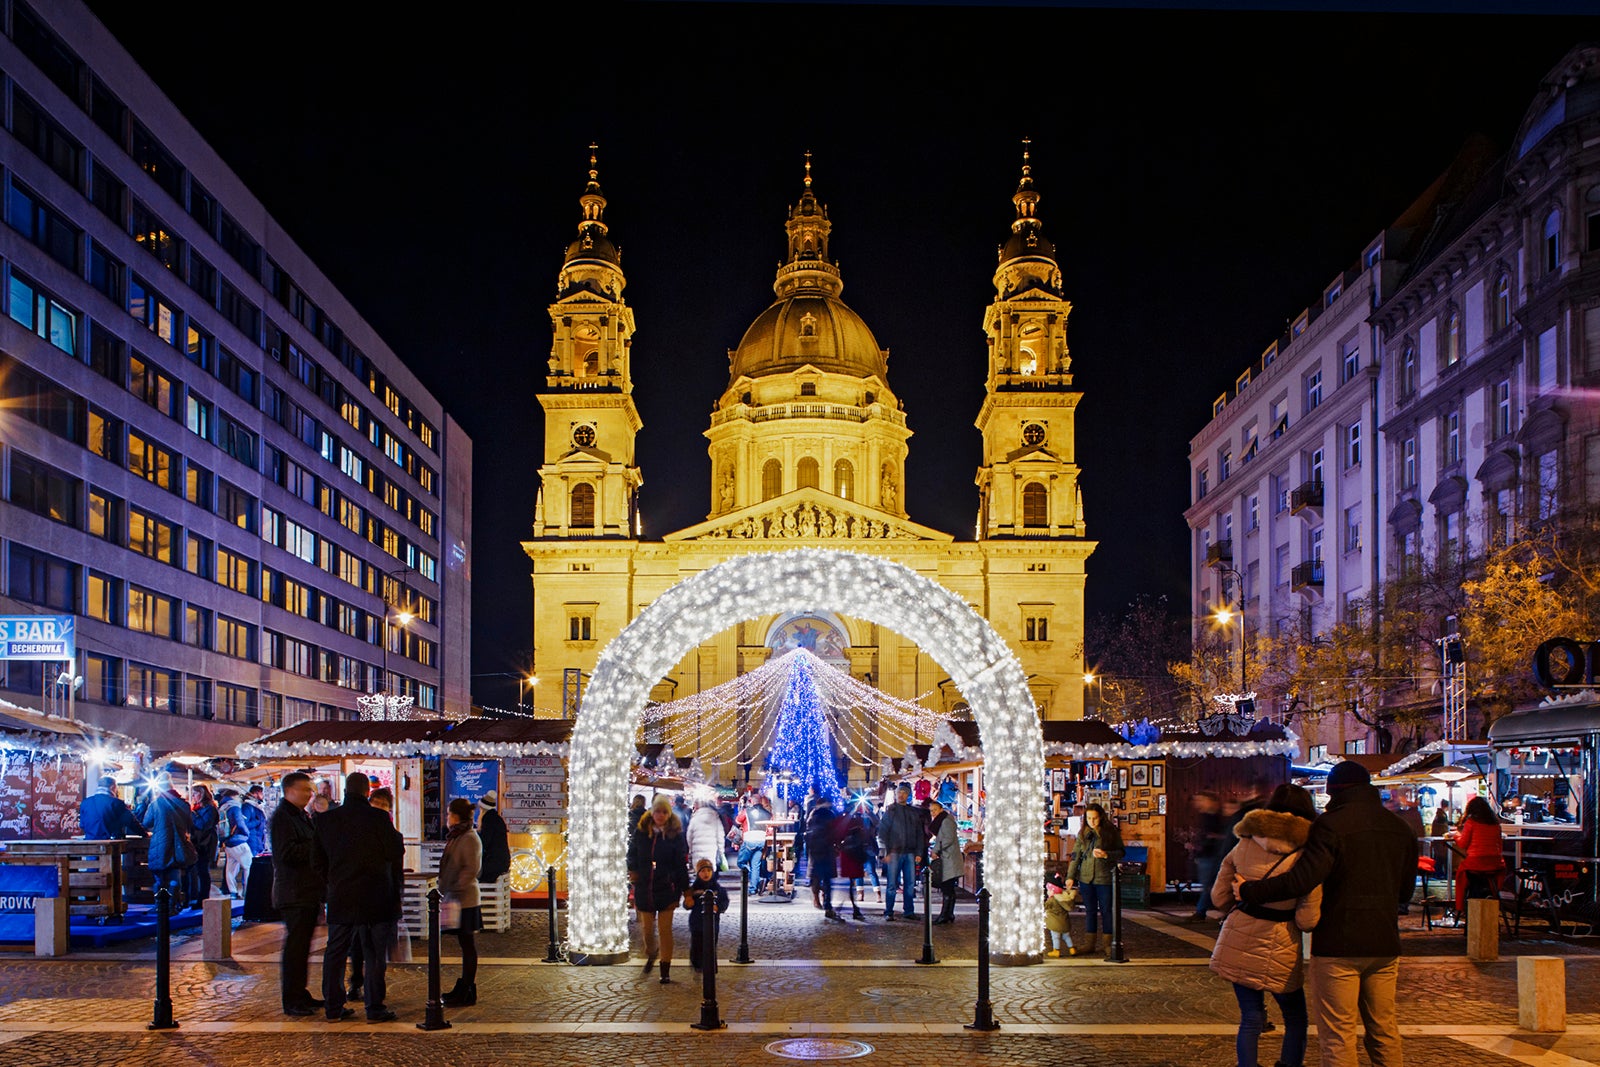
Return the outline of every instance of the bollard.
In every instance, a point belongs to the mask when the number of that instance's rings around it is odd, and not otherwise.
[[[923,965],[940,963],[934,952],[932,940],[932,919],[931,902],[932,870],[931,864],[924,866],[922,891],[923,895],[923,918],[924,938],[921,958],[913,962]]]
[[[202,904],[202,936],[203,958],[208,961],[231,960],[232,907],[234,898],[227,896],[206,898]]]
[[[990,895],[988,888],[980,886],[977,896],[978,906],[978,986],[974,1021],[970,1024],[964,1024],[964,1029],[987,1032],[999,1030],[1001,1025],[995,1020],[990,997],[989,903]]]
[[[548,935],[547,953],[542,962],[549,963],[561,963],[557,938],[558,908],[555,887],[555,867],[550,865],[547,869],[547,913]]]
[[[1110,933],[1111,941],[1104,962],[1127,963],[1128,959],[1123,948],[1121,915],[1122,909],[1120,864],[1113,864],[1111,927]]]
[[[715,891],[702,892],[699,904],[702,915],[697,917],[691,916],[691,922],[697,918],[702,924],[702,952],[701,957],[703,997],[699,1022],[690,1023],[692,1029],[704,1031],[725,1029],[727,1024],[720,1019],[716,993],[715,977],[717,968]]]
[[[1492,962],[1499,960],[1499,945],[1500,903],[1498,899],[1475,899],[1467,899],[1467,921],[1466,954],[1468,960],[1476,962]]]
[[[444,1018],[440,987],[440,931],[439,926],[440,892],[436,886],[428,892],[428,999],[426,1004],[424,1021],[416,1024],[417,1028],[426,1031],[433,1031],[451,1028],[451,1024]]]
[[[152,1030],[174,1029],[179,1027],[173,1016],[173,1006],[170,993],[170,892],[164,883],[156,892],[157,919],[156,992],[154,1004],[153,1022],[146,1028]],[[164,880],[164,876],[158,873],[157,877]]]
[[[1536,1032],[1564,1032],[1567,1028],[1566,1013],[1565,961],[1562,957],[1542,956],[1520,956],[1517,960],[1518,1004],[1519,1028]]]
[[[740,938],[738,952],[731,962],[742,964],[748,964],[754,962],[749,954],[748,935],[748,917],[749,873],[747,868],[740,867]]]

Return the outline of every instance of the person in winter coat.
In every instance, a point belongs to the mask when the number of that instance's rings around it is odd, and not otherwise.
[[[1066,889],[1079,888],[1086,913],[1085,929],[1087,942],[1082,951],[1087,955],[1096,951],[1100,924],[1105,926],[1108,938],[1111,932],[1111,916],[1114,867],[1124,858],[1125,850],[1118,829],[1110,823],[1102,806],[1097,803],[1086,804],[1082,828],[1077,836],[1067,874]]]
[[[1044,913],[1046,928],[1051,940],[1051,946],[1046,952],[1047,958],[1059,958],[1064,955],[1075,956],[1077,952],[1071,933],[1071,908],[1078,895],[1066,891],[1064,877],[1058,873],[1046,878]]]
[[[691,938],[690,957],[692,967],[697,973],[705,967],[708,949],[713,951],[720,929],[720,917],[729,908],[729,895],[717,880],[714,860],[701,856],[695,863],[695,872],[684,895],[683,905],[689,916]],[[705,943],[703,913],[697,908],[708,894],[711,898],[713,913],[713,938],[710,946]]]
[[[1458,915],[1464,914],[1470,886],[1473,895],[1492,896],[1506,870],[1502,832],[1500,821],[1487,800],[1475,795],[1466,805],[1461,825],[1455,834],[1455,846],[1466,854],[1456,865],[1456,907]]]
[[[443,1003],[456,1006],[470,1006],[476,1003],[475,981],[478,959],[475,934],[483,929],[479,883],[484,849],[481,838],[473,829],[473,804],[464,798],[451,799],[447,815],[448,830],[445,848],[440,861],[438,883],[442,896],[460,907],[460,917],[456,931],[462,955],[462,975],[451,990],[442,997]]]
[[[258,784],[250,787],[242,798],[242,815],[248,834],[252,858],[266,855],[268,851],[267,828],[267,816],[264,806],[264,789]]]
[[[167,888],[175,911],[179,903],[185,871],[199,858],[192,841],[193,819],[190,806],[172,787],[169,776],[162,772],[152,783],[151,795],[142,819],[143,826],[151,832],[147,861],[154,880],[153,889]]]
[[[1199,889],[1195,911],[1188,919],[1191,923],[1204,921],[1211,906],[1211,890],[1215,882],[1222,858],[1233,840],[1225,825],[1221,810],[1221,799],[1214,793],[1203,789],[1192,796],[1190,800],[1196,816],[1194,850],[1193,857]]]
[[[728,833],[737,843],[737,865],[748,872],[748,891],[752,894],[758,893],[766,876],[765,843],[769,824],[773,818],[769,800],[765,795],[758,792],[751,796],[747,807],[736,817],[734,829]]]
[[[691,864],[696,864],[702,858],[711,860],[715,871],[720,865],[719,861],[723,854],[724,832],[722,820],[713,801],[702,800],[697,803],[688,824],[687,835],[687,848]]]
[[[886,891],[884,919],[894,921],[895,891],[900,887],[903,895],[903,915],[907,920],[916,918],[913,896],[915,858],[923,855],[928,840],[923,821],[923,812],[911,804],[911,785],[903,782],[896,787],[896,802],[883,808],[878,825],[877,840],[886,865],[888,886]]]
[[[325,882],[314,862],[315,831],[307,809],[314,795],[310,776],[300,771],[285,775],[281,784],[283,798],[269,819],[269,827],[273,873],[272,902],[286,926],[280,968],[282,1011],[290,1016],[310,1016],[325,1005],[323,1001],[312,997],[308,988],[308,958],[312,937],[325,892]]]
[[[805,834],[810,867],[810,882],[814,897],[823,908],[825,919],[838,922],[844,921],[834,908],[833,895],[833,883],[837,873],[837,861],[836,816],[831,797],[822,795],[815,798],[807,818]]]
[[[219,807],[209,788],[203,784],[190,789],[190,801],[192,825],[190,837],[198,858],[185,870],[185,891],[188,908],[198,909],[211,894],[211,870],[216,861],[219,836]]]
[[[482,865],[478,876],[480,883],[491,884],[509,872],[511,861],[508,826],[498,811],[498,795],[496,790],[491,790],[480,799],[481,810],[478,832],[483,852]]]
[[[1265,994],[1272,994],[1284,1017],[1284,1037],[1277,1067],[1303,1067],[1306,1044],[1307,1020],[1300,932],[1314,928],[1320,918],[1321,890],[1319,886],[1297,899],[1236,907],[1226,918],[1212,954],[1210,968],[1233,985],[1242,1016],[1235,1043],[1238,1067],[1256,1067],[1260,1036],[1266,1021]],[[1317,813],[1309,793],[1295,785],[1282,785],[1274,792],[1266,807],[1249,812],[1235,827],[1240,842],[1224,857],[1212,889],[1211,903],[1223,909],[1231,902],[1234,875],[1253,880],[1291,869],[1299,858]]]
[[[98,783],[98,791],[84,800],[80,806],[80,835],[87,840],[119,840],[127,836],[147,837],[147,832],[116,792],[116,780],[110,776],[103,776]]]
[[[928,803],[932,816],[932,841],[929,847],[929,861],[932,868],[931,880],[939,886],[941,894],[941,908],[939,916],[931,920],[935,924],[949,924],[954,922],[957,882],[964,871],[964,858],[960,849],[959,837],[954,817],[950,815],[941,801],[933,799]]]
[[[238,899],[243,899],[253,857],[243,803],[234,790],[225,790],[225,800],[219,816],[219,833],[226,852],[225,884],[230,895]]]
[[[673,952],[673,912],[689,885],[687,844],[682,824],[672,809],[671,799],[658,794],[647,814],[639,822],[629,844],[627,865],[647,955],[643,973],[649,975],[659,956],[661,964],[661,984],[671,984],[670,971]]]
[[[1398,1067],[1404,1061],[1395,1005],[1399,955],[1398,906],[1408,903],[1416,887],[1418,841],[1403,821],[1384,807],[1365,767],[1351,760],[1335,765],[1326,782],[1330,800],[1326,811],[1315,820],[1302,853],[1292,869],[1255,882],[1234,875],[1235,898],[1242,904],[1257,905],[1299,898],[1321,884],[1323,895],[1320,920],[1312,935],[1311,975],[1323,1067],[1355,1067],[1357,1022],[1365,1028],[1364,1042],[1373,1067]]]
[[[344,802],[315,817],[314,864],[326,876],[328,938],[323,960],[324,1013],[331,1022],[353,1016],[353,1010],[345,1008],[344,970],[352,940],[361,939],[365,973],[364,1001],[368,1022],[392,1021],[397,1015],[385,1005],[387,949],[401,914],[404,843],[388,816],[369,803],[370,779],[361,772],[346,775]]]
[[[840,815],[835,818],[833,834],[836,842],[835,852],[837,875],[847,881],[847,892],[854,920],[860,922],[867,921],[858,903],[858,897],[861,892],[860,884],[871,861],[871,857],[867,843],[872,837],[861,814]]]

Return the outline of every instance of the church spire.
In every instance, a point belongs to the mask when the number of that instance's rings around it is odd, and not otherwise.
[[[808,149],[805,153],[803,192],[797,204],[790,208],[786,224],[787,244],[787,259],[778,269],[774,290],[780,299],[802,291],[817,291],[836,298],[843,289],[837,265],[830,260],[828,246],[831,229],[826,207],[818,201],[813,190],[812,153]]]
[[[621,253],[610,237],[604,215],[607,202],[599,182],[597,158],[598,145],[591,142],[587,182],[579,198],[580,212],[576,239],[569,244],[558,279],[558,295],[564,297],[581,289],[617,300],[627,283],[621,269]]]
[[[1043,225],[1037,214],[1037,206],[1041,197],[1034,185],[1031,161],[1031,138],[1023,138],[1021,176],[1012,200],[1017,214],[1010,225],[1011,235],[999,249],[999,264],[993,279],[999,296],[1006,297],[1030,288],[1042,288],[1057,296],[1062,292],[1060,272],[1055,257],[1055,245],[1044,235]]]

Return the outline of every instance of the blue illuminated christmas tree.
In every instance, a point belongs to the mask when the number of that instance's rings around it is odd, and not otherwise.
[[[802,801],[808,789],[813,789],[818,796],[827,796],[838,806],[842,793],[834,760],[831,732],[823,712],[821,697],[812,673],[814,661],[809,656],[790,654],[791,664],[787,686],[780,706],[774,734],[775,741],[767,762],[769,787],[775,783],[777,793],[792,803]]]

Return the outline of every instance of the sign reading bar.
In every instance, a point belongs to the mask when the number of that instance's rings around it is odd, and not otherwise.
[[[75,658],[75,616],[26,615],[22,616],[0,616],[0,660],[39,661],[69,661]]]

